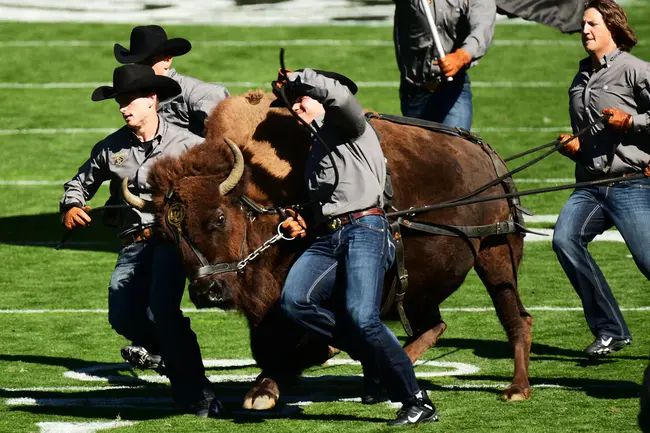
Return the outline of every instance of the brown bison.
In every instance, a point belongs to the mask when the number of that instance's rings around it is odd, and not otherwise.
[[[248,318],[253,355],[263,372],[245,398],[244,407],[263,410],[274,406],[284,381],[297,377],[304,368],[327,359],[328,347],[287,322],[279,313],[277,304],[289,267],[303,246],[300,241],[275,243],[239,270],[237,264],[273,236],[282,217],[273,209],[305,201],[304,169],[310,138],[286,110],[268,107],[274,96],[260,91],[228,98],[219,105],[208,119],[206,141],[176,158],[163,159],[152,169],[149,180],[153,188],[153,200],[165,235],[176,242],[181,250],[190,284],[190,298],[199,307],[237,308]],[[514,351],[515,369],[513,382],[502,394],[502,399],[510,401],[526,399],[531,395],[528,372],[532,319],[522,306],[517,288],[517,269],[523,253],[523,233],[513,233],[470,238],[425,235],[407,229],[403,231],[409,285],[403,304],[414,334],[404,349],[413,362],[436,342],[447,326],[441,319],[439,305],[461,285],[469,271],[474,268],[487,288]],[[382,138],[382,146],[391,171],[394,192],[393,207],[401,209],[458,198],[496,178],[494,162],[481,146],[464,139],[416,127],[376,119],[371,122]],[[503,199],[483,203],[445,209],[418,215],[417,221],[460,226],[488,225],[511,218],[511,204]],[[480,196],[503,194],[505,187],[498,185],[483,191]],[[140,207],[149,205],[125,191],[126,200]]]

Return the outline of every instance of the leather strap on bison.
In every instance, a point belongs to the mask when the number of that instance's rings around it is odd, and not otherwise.
[[[389,218],[389,224],[396,250],[395,261],[395,276],[392,281],[388,293],[383,299],[380,312],[382,317],[388,316],[394,305],[398,313],[402,326],[409,337],[414,335],[409,321],[406,315],[403,302],[408,285],[408,272],[404,264],[404,246],[402,240],[401,228],[432,235],[461,237],[466,239],[473,238],[482,238],[494,235],[513,234],[527,231],[523,217],[524,213],[531,215],[520,203],[518,197],[512,197],[507,199],[511,210],[510,217],[506,220],[487,225],[473,226],[460,226],[436,224],[425,222],[419,222],[401,217]],[[374,119],[380,119],[399,124],[421,127],[432,131],[462,138],[477,145],[490,156],[497,176],[508,194],[517,192],[513,179],[508,174],[508,170],[503,161],[491,147],[488,143],[484,142],[480,136],[465,129],[456,127],[450,127],[439,123],[418,119],[399,116],[367,112],[366,117],[370,122]],[[387,196],[392,199],[392,189],[390,182],[386,182]],[[468,241],[468,243],[476,257],[476,252]]]

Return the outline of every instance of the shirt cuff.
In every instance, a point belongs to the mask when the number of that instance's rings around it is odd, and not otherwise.
[[[479,52],[479,45],[475,38],[470,37],[465,40],[463,45],[461,48],[465,50],[469,53],[471,57],[471,61],[473,61],[480,57]]]
[[[649,115],[646,113],[641,113],[643,114],[632,115],[633,123],[632,130],[636,132],[639,132],[643,130],[647,130],[650,122]]]

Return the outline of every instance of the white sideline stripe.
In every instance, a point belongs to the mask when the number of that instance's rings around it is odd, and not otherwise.
[[[94,433],[100,430],[104,431],[116,428],[125,427],[135,425],[135,422],[129,421],[116,421],[102,422],[39,422],[35,424],[40,428],[40,433]]]
[[[125,389],[138,389],[151,388],[150,386],[142,385],[117,385],[113,386],[70,386],[48,387],[38,387],[16,388],[0,388],[0,392],[13,392],[17,393],[30,392],[75,392],[98,391],[120,390]]]
[[[545,179],[525,178],[516,178],[514,183],[567,183],[571,183],[575,182],[575,178],[553,178]]]
[[[0,129],[0,135],[12,135],[35,134],[49,135],[58,134],[96,133],[110,134],[116,131],[119,127],[113,128],[69,128],[57,129],[53,128],[37,129]],[[563,132],[570,131],[570,126],[558,126],[556,127],[480,127],[471,129],[474,132]]]
[[[559,215],[537,215],[529,216],[525,215],[523,219],[527,222],[536,223],[555,223],[557,220]]]
[[[107,309],[0,309],[0,314],[65,314],[70,313],[74,314],[78,313],[105,314],[109,313]],[[230,310],[228,311],[216,308],[199,309],[193,308],[181,309],[185,313],[226,313],[237,312],[234,310]]]
[[[108,309],[0,309],[0,314],[75,314],[79,313],[100,314],[108,314]],[[526,311],[551,311],[555,312],[574,311],[582,311],[582,307],[572,307],[536,306],[534,307],[526,307]],[[494,312],[494,307],[459,307],[457,308],[439,308],[443,312]],[[182,311],[185,313],[237,313],[233,310],[229,311],[218,309],[197,309],[189,308]],[[641,307],[621,307],[621,311],[650,311],[650,306],[643,306]]]
[[[0,135],[37,134],[51,135],[54,134],[65,134],[88,133],[96,133],[109,134],[114,132],[119,128],[71,128],[57,129],[51,128],[53,129],[0,129]]]
[[[0,82],[0,89],[75,89],[86,88],[90,89],[105,85],[111,85],[110,82],[79,83],[69,82],[29,83],[5,82]],[[536,81],[528,82],[497,81],[493,82],[485,81],[476,81],[472,82],[472,87],[488,88],[565,88],[567,83],[559,82]],[[362,88],[398,88],[400,84],[398,81],[360,81],[355,83]],[[269,84],[265,82],[219,82],[219,84],[230,87],[266,88]]]
[[[394,47],[393,41],[387,40],[357,40],[335,39],[298,39],[296,40],[228,40],[192,41],[192,47],[268,47],[295,46],[337,46],[364,47],[368,46],[379,47]],[[35,40],[24,40],[22,41],[0,41],[0,48],[23,48],[46,47],[113,47],[115,42],[83,40],[55,40],[51,41]],[[497,40],[491,43],[496,46],[520,46],[524,47],[531,46],[580,46],[581,42],[577,40]],[[122,45],[128,46],[129,41],[120,41]]]

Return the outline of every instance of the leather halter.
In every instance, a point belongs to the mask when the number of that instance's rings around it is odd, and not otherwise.
[[[174,236],[175,243],[179,248],[182,254],[181,242],[185,242],[199,261],[201,265],[190,277],[191,280],[197,280],[201,278],[222,273],[237,272],[241,272],[244,267],[240,265],[247,238],[247,226],[246,224],[239,254],[241,260],[211,264],[185,234],[183,226],[183,222],[185,219],[185,209],[183,205],[178,202],[173,202],[165,216],[165,223]],[[283,210],[258,205],[245,195],[240,196],[241,209],[244,210],[244,206],[249,210],[245,213],[249,221],[254,221],[256,214],[268,215],[279,214]],[[168,199],[173,196],[173,191],[167,194]]]

